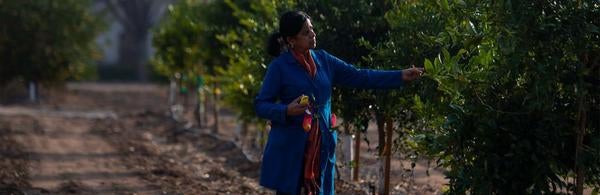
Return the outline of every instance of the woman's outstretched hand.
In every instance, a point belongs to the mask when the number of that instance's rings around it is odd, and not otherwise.
[[[424,68],[418,68],[413,65],[411,68],[406,69],[402,70],[402,77],[404,81],[412,81],[418,79],[423,74],[424,70]]]
[[[288,104],[287,109],[287,115],[292,116],[300,115],[301,114],[305,113],[305,111],[308,107],[308,103],[304,104],[301,104],[300,102],[301,98],[305,95],[301,95]]]

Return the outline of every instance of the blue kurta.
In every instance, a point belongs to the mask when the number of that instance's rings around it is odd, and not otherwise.
[[[316,108],[316,112],[321,118],[320,129],[322,133],[321,154],[321,194],[334,194],[334,180],[335,150],[337,139],[337,132],[329,130],[330,125],[331,103],[332,85],[359,88],[384,89],[400,88],[403,84],[401,70],[391,71],[357,69],[352,66],[322,50],[310,50],[318,71],[313,79],[308,73],[296,60],[290,52],[285,52],[273,60],[268,67],[261,89],[255,100],[255,108],[258,116],[270,120],[272,125],[263,157],[260,179],[260,184],[268,188],[287,193],[296,194],[300,189],[303,170],[303,162],[305,146],[308,135],[302,128],[303,115],[293,116],[287,116],[287,105],[300,95],[314,96],[317,101],[312,103]]]

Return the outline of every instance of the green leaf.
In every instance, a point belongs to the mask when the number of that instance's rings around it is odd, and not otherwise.
[[[425,71],[426,72],[435,73],[436,71],[433,66],[430,60],[429,59],[425,59],[424,63]]]
[[[442,50],[444,61],[447,61],[451,59],[451,57],[447,49],[446,48],[442,48]]]
[[[461,48],[457,54],[457,56],[462,57],[463,54],[467,53],[467,50],[466,50],[462,48]]]
[[[462,106],[454,104],[450,104],[449,106],[454,110],[459,112],[460,113],[465,113],[465,111]]]
[[[437,54],[439,55],[435,58],[433,65],[434,63],[434,67],[441,67],[439,66],[443,65],[442,59],[441,55]]]
[[[441,6],[444,11],[448,11],[450,10],[448,2],[448,0],[439,0]]]

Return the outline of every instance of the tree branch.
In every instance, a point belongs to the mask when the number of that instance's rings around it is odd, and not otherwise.
[[[118,22],[125,26],[128,25],[133,25],[133,23],[127,16],[125,12],[118,2],[118,0],[105,0],[107,6],[113,15],[116,17]]]

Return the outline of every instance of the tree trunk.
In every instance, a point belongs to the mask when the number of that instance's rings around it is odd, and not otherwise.
[[[390,194],[390,183],[391,157],[393,130],[393,121],[389,118],[387,118],[386,121],[386,140],[384,154],[385,152],[385,157],[384,182],[384,194],[386,195]]]
[[[247,137],[248,133],[248,122],[244,121],[241,121],[241,123],[239,123],[239,130],[237,133],[236,138],[239,143],[243,145],[251,144],[253,143],[248,143]]]
[[[188,108],[189,102],[189,94],[188,92],[184,92],[182,93],[181,94],[183,99],[183,103],[182,104],[184,109],[187,108]],[[183,84],[182,85],[183,87]]]
[[[150,31],[160,20],[164,14],[169,4],[175,3],[175,0],[107,0],[106,4],[117,21],[123,26],[124,30],[120,36],[119,45],[119,66],[126,66],[131,71],[135,71],[137,81],[148,81],[149,77],[148,65],[151,49],[151,42],[152,32]]]
[[[353,172],[352,177],[353,181],[358,182],[359,180],[359,168],[360,162],[359,164],[360,154],[361,137],[361,133],[362,132],[359,131],[355,132],[354,142],[353,166]]]
[[[204,127],[208,127],[208,115],[209,117],[208,111],[210,103],[209,100],[209,90],[205,90],[204,92],[203,90],[202,97],[204,105],[204,109],[202,110],[203,112],[202,119],[204,123]]]
[[[170,80],[169,90],[168,103],[170,107],[176,103],[176,98],[177,92],[176,94],[177,89],[177,85],[175,80],[173,79]]]
[[[213,131],[215,134],[219,132],[219,91],[218,86],[215,82],[213,85],[213,92],[214,90],[213,97],[213,116],[214,120]]]
[[[197,126],[201,128],[202,126],[203,128],[204,124],[202,120],[203,118],[201,117],[205,114],[204,110],[203,99],[203,95],[202,88],[197,88],[195,102],[194,117],[197,123]]]
[[[151,34],[148,29],[142,30],[137,30],[131,27],[125,26],[125,30],[123,32],[120,37],[119,58],[119,65],[128,67],[128,69],[135,71],[136,80],[145,82],[149,80],[148,67],[148,62],[150,50],[151,40]]]
[[[376,190],[378,194],[384,194],[385,187],[384,172],[385,159],[381,156],[377,159],[378,171],[378,185]]]
[[[256,131],[257,134],[255,142],[258,150],[259,151],[261,152],[264,151],[265,142],[266,142],[269,131],[270,133],[271,127],[271,123],[269,122],[267,122],[264,129],[257,128]]]
[[[345,133],[344,132],[341,136],[342,151],[343,157],[342,155],[343,163],[347,165],[352,165],[352,161],[354,153],[352,145],[353,145],[353,135]],[[352,177],[352,166],[347,166],[343,167],[344,175],[348,175],[346,176],[349,177],[349,181]]]
[[[385,120],[382,114],[380,113],[375,113],[375,117],[377,126],[378,134],[378,155],[381,156],[383,155],[383,151],[385,144],[385,131],[384,127],[385,123]]]
[[[384,176],[385,178],[384,163],[385,165],[384,158],[385,136],[385,120],[384,116],[380,113],[376,112],[375,115],[378,133],[378,157],[379,155],[378,164],[378,179],[379,177],[378,187],[377,191],[381,194],[384,194],[385,184]]]
[[[575,193],[577,195],[581,195],[583,194],[585,179],[585,168],[580,164],[581,158],[581,152],[583,149],[583,141],[585,133],[587,114],[585,108],[585,101],[583,95],[580,95],[578,103],[579,103],[579,108],[577,116],[576,137],[575,165],[575,169],[576,177],[575,186],[576,184]]]

